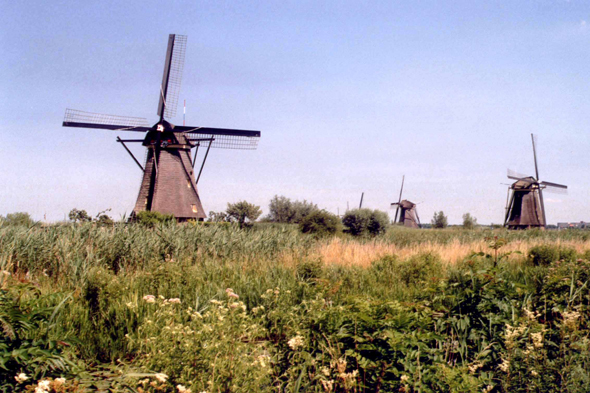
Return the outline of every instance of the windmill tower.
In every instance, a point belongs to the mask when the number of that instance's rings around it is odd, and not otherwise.
[[[403,184],[404,186],[405,174],[402,179],[402,183],[400,191],[399,198],[398,202],[390,204],[392,207],[397,205],[394,223],[400,223],[407,227],[416,228],[421,228],[421,226],[416,208],[416,204],[407,200],[402,200]],[[399,216],[399,222],[398,219],[398,213],[402,213]]]
[[[558,192],[565,193],[568,186],[545,181],[539,181],[539,175],[535,143],[536,137],[531,133],[536,177],[523,175],[510,170],[508,170],[508,178],[516,180],[509,188],[512,192],[510,197],[507,202],[504,226],[510,229],[545,228],[546,224],[546,217],[543,196],[543,190],[550,192]]]
[[[123,131],[143,132],[146,136],[142,139],[117,139],[131,156],[144,174],[132,216],[141,211],[155,211],[173,215],[180,221],[191,219],[204,219],[206,215],[203,209],[197,188],[197,184],[203,169],[210,148],[243,149],[256,149],[261,132],[255,131],[188,126],[177,126],[169,122],[176,112],[184,61],[187,37],[170,33],[157,111],[159,121],[150,127],[147,119],[134,117],[106,115],[69,109],[66,110],[63,126],[68,127],[90,128]],[[127,147],[125,143],[140,143],[147,148],[145,163],[143,167]],[[197,153],[201,145],[207,148],[196,181],[194,170]],[[196,148],[194,156],[190,157],[192,148]]]

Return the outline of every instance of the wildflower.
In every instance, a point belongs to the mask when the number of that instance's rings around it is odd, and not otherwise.
[[[171,303],[175,303],[180,304],[181,302],[182,301],[178,298],[172,298],[167,300]]]
[[[15,379],[18,383],[22,383],[29,379],[29,377],[24,373],[19,373],[15,378]]]
[[[326,392],[331,392],[333,389],[334,381],[332,380],[321,380],[322,386]]]
[[[62,377],[58,378],[57,377],[54,381],[54,383],[58,385],[58,386],[64,384],[66,381],[66,379]]]
[[[154,376],[157,380],[163,383],[168,379],[168,376],[166,374],[160,373],[156,373]]]
[[[580,317],[580,313],[576,311],[568,312],[564,311],[562,314],[563,320],[565,326],[575,327],[577,321]]]
[[[234,298],[238,299],[239,297],[239,295],[235,294],[233,290],[234,289],[228,288],[226,289],[226,293],[230,298]]]
[[[508,359],[503,359],[502,363],[499,366],[499,367],[503,372],[507,372],[509,371],[510,363]]]
[[[10,276],[11,274],[11,273],[5,270],[3,270],[2,273],[4,276]]]
[[[178,390],[179,393],[190,393],[192,392],[190,388],[187,388],[180,384],[176,386]]]
[[[43,387],[38,386],[34,389],[34,393],[48,393],[49,391],[42,388]]]
[[[148,303],[155,303],[155,296],[153,295],[146,295],[143,297],[143,301],[144,300]]]
[[[482,390],[482,393],[489,393],[493,388],[493,386],[492,385],[488,385],[487,387]]]
[[[50,381],[48,380],[43,380],[38,382],[38,387],[43,388],[41,389],[49,390],[50,388]]]
[[[533,333],[532,332],[531,337],[533,341],[533,346],[536,348],[542,348],[543,346],[543,333],[541,332],[536,332],[538,333]]]
[[[469,372],[472,374],[474,374],[477,370],[483,366],[481,362],[477,361],[473,363],[473,364],[468,366]]]
[[[405,384],[409,381],[409,377],[405,374],[400,377],[400,382],[404,384]]]
[[[327,378],[330,374],[330,370],[329,368],[324,366],[324,367],[321,368],[321,371]]]
[[[536,377],[537,375],[538,377],[538,372],[537,372],[533,369],[532,368],[531,373],[532,375]]]
[[[296,336],[290,339],[287,344],[292,350],[296,350],[304,345],[304,340],[302,336],[300,335],[296,335]]]

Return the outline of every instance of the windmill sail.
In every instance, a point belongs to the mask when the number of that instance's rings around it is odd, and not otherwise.
[[[184,64],[186,48],[187,37],[183,35],[170,34],[163,76],[160,92],[160,97],[157,114],[162,118],[172,119],[176,114]]]
[[[65,114],[63,124],[66,127],[91,128],[116,130],[127,131],[146,131],[150,129],[146,118],[102,114],[82,111],[67,108]]]

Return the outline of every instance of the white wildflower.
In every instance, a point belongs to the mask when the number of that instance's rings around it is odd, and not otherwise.
[[[155,296],[153,295],[146,295],[143,297],[143,301],[144,300],[148,303],[155,303]]]
[[[173,303],[180,304],[181,302],[182,301],[178,298],[172,298],[167,300],[171,303]]]
[[[489,385],[483,389],[482,392],[483,393],[489,393],[493,388],[493,386],[491,385]]]
[[[38,387],[43,388],[41,389],[49,390],[50,388],[50,381],[48,380],[43,380],[38,382]]]
[[[24,373],[19,373],[15,378],[15,379],[18,383],[22,383],[29,379],[29,377]]]
[[[470,365],[468,366],[469,372],[472,374],[474,374],[477,370],[483,366],[483,365],[481,362],[477,361]]]
[[[499,366],[500,369],[504,372],[508,372],[510,367],[510,363],[508,359],[503,359],[502,363]]]
[[[296,350],[304,345],[304,338],[300,335],[296,335],[296,336],[290,339],[287,344],[292,350]]]
[[[330,370],[329,368],[324,366],[324,367],[321,368],[321,369],[322,375],[323,373],[326,377],[330,376]]]
[[[326,392],[331,392],[333,389],[334,384],[334,380],[321,380],[322,386]]]
[[[179,385],[176,386],[178,390],[179,393],[192,393],[191,389],[189,388],[184,387],[184,386],[179,384]]]
[[[564,311],[562,314],[563,320],[565,326],[575,327],[577,323],[577,321],[580,317],[580,313],[576,311],[568,312]]]
[[[11,273],[5,270],[3,270],[2,273],[4,276],[10,276],[11,274]]]
[[[536,348],[542,348],[543,346],[543,333],[541,332],[537,332],[539,333],[533,333],[532,332],[531,337],[533,341],[533,346]]]
[[[54,381],[55,384],[59,385],[63,385],[66,381],[66,379],[62,377],[58,378],[57,377]]]
[[[160,373],[156,373],[154,376],[157,380],[163,383],[168,379],[168,376],[166,374]]]
[[[405,374],[400,377],[400,381],[402,384],[406,384],[409,380],[409,377]]]
[[[238,299],[239,297],[240,296],[235,293],[234,293],[233,289],[229,288],[228,288],[225,290],[228,297],[233,298],[234,298]]]
[[[537,375],[538,377],[538,372],[537,372],[533,369],[532,368],[531,373],[532,375],[536,377]]]

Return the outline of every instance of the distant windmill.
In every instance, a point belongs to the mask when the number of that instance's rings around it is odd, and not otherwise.
[[[197,185],[210,148],[245,149],[255,149],[261,134],[260,131],[254,131],[186,126],[176,126],[168,121],[175,116],[184,62],[187,36],[170,34],[157,112],[160,121],[150,127],[146,119],[142,118],[99,114],[67,109],[65,115],[63,126],[69,127],[92,128],[125,131],[146,132],[145,139],[117,139],[132,157],[143,173],[143,177],[138,196],[132,216],[141,211],[155,211],[173,215],[180,221],[191,219],[202,219],[206,217],[197,189]],[[125,142],[141,142],[147,149],[145,164],[142,166],[125,144]],[[201,144],[207,148],[196,182],[193,170],[198,150]],[[194,156],[191,160],[191,150],[197,148]]]
[[[416,208],[416,204],[407,200],[402,200],[402,195],[405,177],[405,174],[402,179],[402,183],[400,191],[399,198],[398,202],[390,204],[392,207],[397,205],[394,223],[401,223],[405,226],[415,228],[421,228],[421,226]],[[398,219],[398,213],[402,212],[399,215],[399,222]]]
[[[504,226],[510,229],[543,228],[547,225],[543,196],[543,190],[550,192],[558,192],[565,193],[568,186],[545,181],[539,181],[539,175],[535,143],[536,137],[531,133],[536,177],[523,175],[510,170],[508,170],[508,178],[516,180],[508,189],[512,191],[511,196],[507,202]]]

